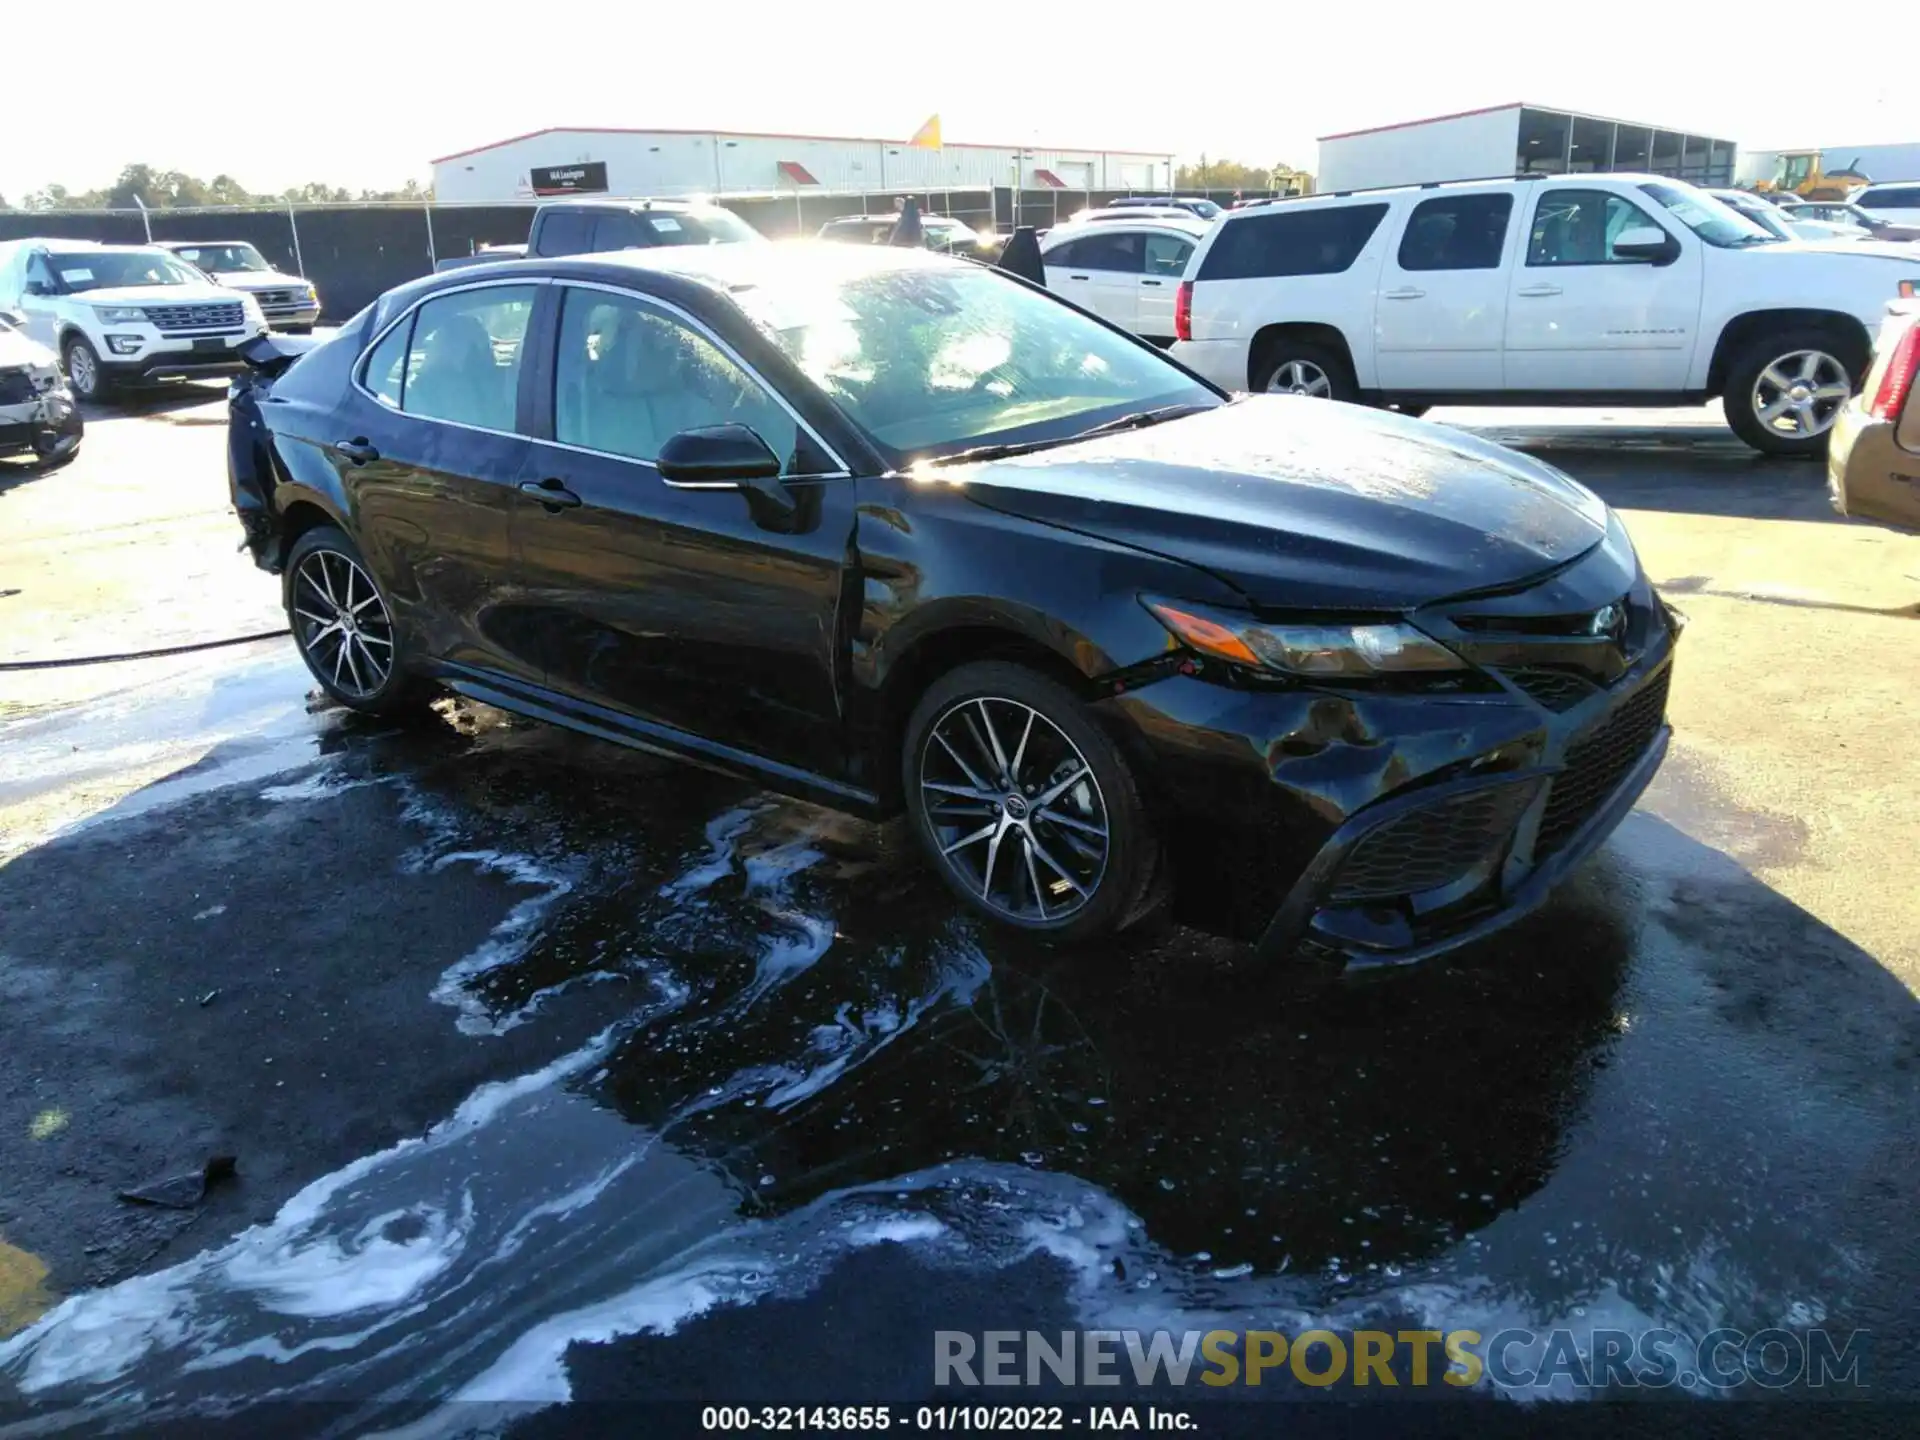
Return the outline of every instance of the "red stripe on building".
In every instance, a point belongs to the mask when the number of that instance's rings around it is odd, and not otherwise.
[[[798,161],[779,161],[778,166],[780,174],[798,185],[819,185],[817,179]]]

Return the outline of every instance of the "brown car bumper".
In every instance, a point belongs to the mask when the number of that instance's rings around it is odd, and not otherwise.
[[[1898,445],[1895,424],[1871,417],[1863,397],[1856,397],[1842,411],[1831,433],[1828,453],[1829,489],[1835,509],[1840,513],[1920,532],[1920,455]]]

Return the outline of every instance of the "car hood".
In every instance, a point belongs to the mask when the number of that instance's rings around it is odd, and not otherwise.
[[[1255,605],[1309,609],[1406,610],[1460,593],[1509,587],[1574,559],[1605,537],[1607,507],[1585,488],[1540,461],[1451,429],[1357,406],[1300,397],[1261,394],[1191,417],[1017,457],[934,472],[966,485],[970,498],[993,509],[1171,557],[1203,568],[1242,591]]]
[[[1887,241],[1868,238],[1853,239],[1841,238],[1787,242],[1774,246],[1757,246],[1733,253],[1750,254],[1784,254],[1815,252],[1853,257],[1880,258],[1899,261],[1911,265],[1917,256],[1912,242]]]
[[[50,369],[56,366],[57,358],[53,352],[21,332],[0,325],[0,368],[9,369],[23,367]]]
[[[182,284],[111,287],[99,287],[76,293],[72,298],[82,303],[93,305],[146,304],[205,304],[240,301],[243,297],[239,292],[211,284]]]
[[[264,289],[303,288],[309,283],[303,278],[276,271],[239,271],[235,272],[215,272],[215,278],[221,286],[250,292]]]

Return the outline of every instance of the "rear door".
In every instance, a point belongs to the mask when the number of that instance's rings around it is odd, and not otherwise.
[[[1058,292],[1114,324],[1133,331],[1138,324],[1140,281],[1145,271],[1144,248],[1145,237],[1141,232],[1122,228],[1117,222],[1071,240],[1071,262],[1063,268],[1066,285]],[[1049,288],[1053,288],[1054,255],[1045,256]]]
[[[1522,200],[1528,219],[1516,265],[1511,266],[1504,352],[1505,389],[1512,391],[1574,391],[1672,393],[1685,390],[1702,296],[1701,243],[1684,227],[1656,220],[1651,200],[1643,204],[1614,190],[1533,182],[1540,187]],[[1614,254],[1614,243],[1625,231],[1649,228],[1663,232],[1678,241],[1679,258],[1661,264]]]
[[[1375,299],[1375,329],[1379,386],[1388,391],[1497,391],[1503,384],[1502,346],[1506,318],[1513,194],[1509,190],[1450,190],[1414,205],[1397,244],[1388,251]]]
[[[1169,232],[1143,232],[1143,274],[1139,277],[1134,330],[1143,337],[1164,345],[1174,339],[1174,308],[1177,289],[1197,242],[1193,238]]]
[[[854,526],[854,483],[837,457],[747,365],[694,317],[661,301],[597,285],[554,286],[560,305],[550,396],[541,397],[527,480],[512,524],[518,560],[510,630],[521,666],[543,670],[548,687],[639,719],[677,743],[690,736],[830,777],[845,767],[836,678],[841,595]],[[751,490],[677,487],[662,478],[654,462],[663,441],[684,429],[725,423],[748,424],[785,460],[784,487],[794,505],[785,514]]]
[[[390,326],[362,363],[348,397],[332,418],[334,434],[318,436],[353,507],[353,520],[364,556],[430,654],[459,663],[512,670],[511,653],[494,632],[499,587],[511,569],[510,520],[528,447],[520,428],[523,344],[540,285],[490,283],[436,294]]]

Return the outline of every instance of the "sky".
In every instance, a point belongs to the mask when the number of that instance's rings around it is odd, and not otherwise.
[[[97,0],[86,6],[94,53],[140,58],[141,83],[92,85],[75,105],[70,65],[8,63],[1,88],[10,114],[45,120],[0,149],[0,195],[12,201],[53,181],[76,191],[107,185],[131,161],[209,178],[223,171],[259,193],[317,181],[357,190],[430,180],[433,157],[550,126],[753,130],[907,138],[931,112],[940,114],[946,141],[1137,150],[1314,169],[1316,136],[1520,100],[1733,139],[1743,150],[1920,141],[1912,68],[1868,37],[1898,34],[1914,13],[1890,0],[1852,0],[1833,38],[1801,3],[1706,1],[1424,4],[1411,0],[1301,7],[1219,0],[1206,7],[1139,3],[1026,8],[1000,0],[815,0],[810,6],[713,0],[690,6],[544,0],[454,6],[402,0],[246,9],[229,32],[216,12],[191,9],[191,24],[152,27],[153,0]],[[257,69],[260,78],[225,90],[189,89],[184,77],[242,75]],[[176,67],[163,52],[214,56],[230,45],[232,64]],[[265,70],[267,58],[311,64],[306,79]]]

